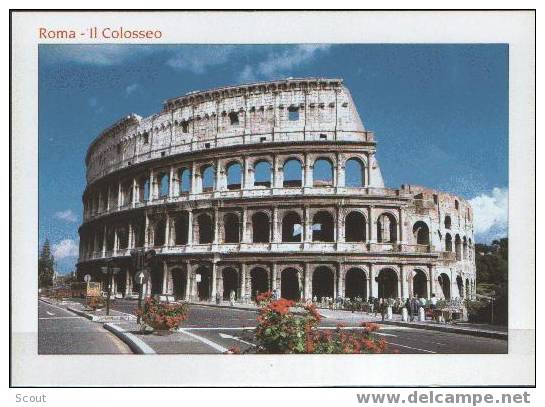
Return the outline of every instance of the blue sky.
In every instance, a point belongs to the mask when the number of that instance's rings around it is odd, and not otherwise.
[[[39,242],[50,238],[60,272],[72,271],[77,260],[78,228],[82,218],[81,195],[85,186],[84,159],[87,147],[100,131],[130,112],[145,116],[159,111],[164,100],[191,91],[260,80],[310,76],[343,78],[352,93],[366,128],[375,132],[379,161],[387,187],[398,187],[402,184],[419,184],[455,193],[471,200],[475,209],[476,241],[485,242],[507,234],[508,153],[508,46],[500,44],[454,45],[348,45],[303,44],[299,45],[171,45],[39,45],[39,139],[40,177],[39,186],[40,214]]]

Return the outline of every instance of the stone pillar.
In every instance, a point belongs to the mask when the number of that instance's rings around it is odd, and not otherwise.
[[[214,208],[214,220],[213,218],[214,226],[214,235],[213,242],[214,244],[218,244],[219,240],[219,231],[220,227],[219,222],[219,213],[217,208]]]
[[[370,274],[369,283],[369,295],[374,297],[378,297],[378,283],[376,280],[377,276],[377,272],[374,267],[373,265],[369,265],[369,276]]]
[[[191,299],[191,289],[194,283],[193,282],[192,274],[191,269],[191,265],[189,261],[185,261],[186,269],[186,280],[185,293],[184,297],[185,301],[190,301]]]
[[[116,257],[119,246],[118,232],[118,228],[116,226],[114,229],[114,240],[113,251],[113,255]]]
[[[428,276],[427,286],[429,294],[429,298],[431,298],[432,294],[435,294],[438,298],[438,294],[435,290],[434,286],[435,276],[435,272],[434,267],[430,265],[429,267],[428,265],[428,270],[429,278]]]
[[[168,292],[168,267],[166,262],[164,260],[163,263],[163,269],[162,284],[162,288],[161,292],[164,294],[167,294]]]
[[[309,156],[305,154],[304,158],[303,169],[303,186],[309,188],[313,186],[313,182],[312,165],[311,166]]]
[[[197,167],[195,162],[192,163],[191,172],[191,179],[190,194],[195,194],[196,192],[196,177]]]
[[[312,278],[311,274],[310,265],[309,263],[305,263],[304,268],[304,296],[305,300],[313,299],[312,298],[312,289],[311,278]]]
[[[110,186],[108,183],[107,190],[107,196],[106,207],[106,211],[109,211],[110,209]]]
[[[279,234],[279,226],[278,213],[278,209],[276,206],[273,208],[272,221],[272,242],[276,243],[280,241]]]
[[[345,231],[344,227],[343,216],[340,206],[336,206],[336,241],[338,243],[344,243],[345,241]]]
[[[187,241],[187,245],[189,246],[193,244],[193,214],[192,210],[188,210],[188,228]]]
[[[246,268],[246,264],[245,263],[241,263],[240,268],[240,290],[239,299],[243,301],[247,291],[247,287],[246,282],[247,284],[246,277],[247,272]]]
[[[273,156],[272,171],[272,187],[275,188],[281,188],[282,186],[282,176],[281,174],[282,172],[280,168],[277,168],[278,163],[276,162],[278,161],[276,155]]]
[[[247,209],[248,208],[244,207],[242,213],[242,220],[241,224],[242,228],[241,233],[242,231],[241,242],[244,243],[248,243],[248,230],[247,232],[248,226],[247,213]]]
[[[372,178],[371,176],[372,172],[371,170],[374,160],[374,153],[372,152],[370,153],[368,153],[368,160],[366,170],[367,180],[367,186],[371,186],[372,182]]]
[[[129,222],[128,225],[128,245],[127,245],[129,250],[130,249],[134,248],[134,244],[133,227],[131,222]]]
[[[149,192],[148,201],[152,201],[152,200],[156,199],[155,192],[156,191],[155,184],[155,175],[153,171],[154,170],[150,170],[149,187]]]
[[[401,289],[399,297],[402,298],[408,298],[409,296],[409,285],[408,278],[410,271],[407,265],[401,265],[400,267],[400,271]]]
[[[303,217],[303,240],[304,242],[308,242],[312,241],[312,225],[310,217],[309,208],[305,206],[304,208]]]
[[[277,289],[277,265],[276,263],[272,263],[271,268],[271,290]]]
[[[103,238],[102,253],[102,257],[105,257],[106,255],[107,237],[107,227],[108,226],[104,225],[103,232]]]
[[[174,194],[173,188],[174,184],[174,167],[171,166],[170,168],[169,175],[169,198],[172,198]]]
[[[336,178],[335,183],[334,185],[339,188],[341,187],[345,187],[346,184],[345,179],[345,167],[343,163],[341,162],[342,160],[340,153],[336,153]]]
[[[342,269],[340,264],[336,264],[336,275],[338,283],[337,284],[337,297],[344,298],[344,284],[342,276]]]
[[[215,192],[223,189],[223,182],[222,175],[223,171],[221,171],[221,163],[219,160],[215,160],[214,164],[216,173],[215,177],[214,188]]]
[[[167,212],[165,222],[165,229],[164,246],[166,246],[166,247],[170,246],[170,226],[171,220],[169,215]]]
[[[150,226],[149,217],[146,211],[145,215],[145,219],[144,238],[144,247],[147,249],[149,246],[149,228]]]
[[[399,216],[398,229],[398,233],[397,237],[398,237],[397,241],[401,244],[404,243],[404,237],[403,218],[403,211],[400,207],[399,210]],[[430,243],[431,245],[431,241],[430,239]]]
[[[120,208],[124,205],[123,188],[121,181],[118,184],[118,198],[117,207]]]
[[[212,278],[211,285],[212,283],[211,292],[211,300],[214,301],[215,301],[217,289],[217,265],[216,261],[213,261],[212,264]]]
[[[125,290],[124,295],[125,297],[132,292],[132,281],[129,268],[128,267],[125,271]]]
[[[376,243],[377,239],[376,232],[376,222],[374,216],[373,206],[369,206],[371,207],[368,207],[368,234],[367,239],[369,243]]]

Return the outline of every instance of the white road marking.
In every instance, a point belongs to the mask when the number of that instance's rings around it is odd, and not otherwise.
[[[40,317],[37,319],[42,320],[51,320],[68,319],[86,319],[86,318],[79,316],[67,316],[65,317]]]
[[[208,339],[197,335],[180,328],[178,331],[187,335],[205,344],[222,353],[224,353],[228,351],[228,349],[216,343],[209,340]]]
[[[211,330],[209,331],[224,330],[252,330],[256,328],[257,327],[183,327],[185,328],[180,328],[180,329],[188,331],[196,331],[200,330],[205,331]]]
[[[255,347],[256,345],[250,342],[248,342],[238,337],[226,334],[220,332],[219,335],[221,337],[225,339],[231,339]]]
[[[382,336],[397,337],[397,335],[385,333],[378,332],[374,332],[374,334]]]
[[[48,311],[46,311],[46,312],[47,314],[51,316],[54,316],[56,314]]]
[[[424,352],[434,354],[438,353],[433,351],[417,348],[408,346],[395,343],[391,342],[387,342],[392,345],[393,345],[410,349]]]

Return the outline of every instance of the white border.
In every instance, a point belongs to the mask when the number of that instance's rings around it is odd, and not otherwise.
[[[12,168],[13,184],[12,317],[12,385],[75,386],[147,385],[152,386],[238,386],[245,385],[274,386],[487,385],[532,385],[535,381],[534,319],[535,315],[534,274],[535,191],[534,76],[534,16],[532,12],[411,12],[258,12],[216,13],[194,12],[144,13],[25,13],[13,15],[13,87]],[[286,356],[217,356],[199,355],[122,357],[108,356],[37,356],[37,303],[36,299],[37,229],[37,137],[38,133],[37,64],[37,26],[85,28],[90,25],[117,26],[121,23],[127,26],[156,27],[164,32],[162,43],[276,43],[280,42],[373,43],[509,43],[510,98],[509,117],[510,152],[509,217],[510,263],[510,333],[508,355],[464,355]]]

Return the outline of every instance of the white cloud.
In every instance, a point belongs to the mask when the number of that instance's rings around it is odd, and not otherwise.
[[[136,83],[130,85],[128,85],[125,90],[127,96],[129,96],[140,88],[140,85]]]
[[[235,47],[231,45],[212,45],[208,46],[186,47],[167,60],[167,65],[175,69],[189,71],[197,74],[201,74],[205,73],[208,67],[223,64],[227,62],[235,50]]]
[[[70,209],[66,209],[68,210],[56,212],[54,215],[55,218],[68,222],[72,223],[76,223],[78,222],[78,218],[76,214]]]
[[[331,45],[325,44],[303,44],[290,47],[279,52],[272,52],[267,55],[265,59],[254,67],[250,65],[246,65],[240,74],[239,78],[242,82],[255,80],[256,78],[267,79],[271,79],[289,75],[293,69],[301,65],[309,63],[321,53],[326,52],[330,49]]]
[[[48,46],[47,52],[43,54],[45,59],[46,63],[55,64],[70,62],[81,64],[85,64],[105,66],[119,65],[142,54],[149,54],[159,49],[150,46],[140,45],[89,44],[87,45],[54,45]]]
[[[495,188],[488,194],[482,194],[470,200],[474,214],[474,225],[477,238],[484,240],[489,240],[495,238],[507,236],[508,216],[508,188]]]
[[[79,251],[78,244],[74,240],[70,239],[65,239],[54,245],[53,244],[52,249],[53,255],[57,260],[72,257],[76,257],[79,255]]]

